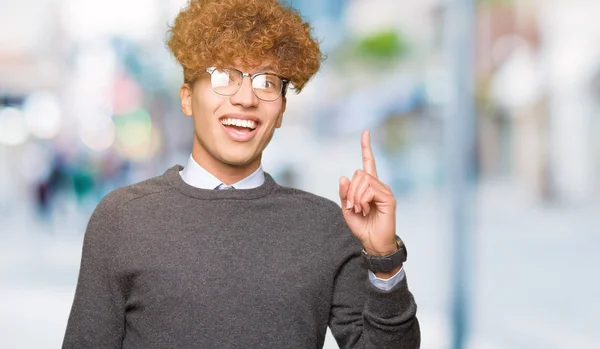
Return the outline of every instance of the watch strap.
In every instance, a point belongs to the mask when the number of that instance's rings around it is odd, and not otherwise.
[[[403,242],[400,237],[396,236],[396,242],[398,247],[397,251],[389,255],[385,256],[376,256],[367,254],[363,247],[362,251],[363,263],[366,268],[374,272],[388,272],[393,270],[397,267],[403,264],[407,259],[407,251],[405,246]]]

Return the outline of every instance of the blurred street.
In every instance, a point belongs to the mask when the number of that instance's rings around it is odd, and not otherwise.
[[[406,274],[418,306],[423,349],[597,349],[600,342],[600,282],[597,277],[600,255],[600,0],[507,1],[385,0],[280,0],[297,9],[309,21],[327,59],[301,94],[288,93],[283,123],[264,152],[261,165],[282,185],[303,189],[338,202],[338,179],[360,168],[360,131],[370,129],[379,178],[391,187],[398,201],[397,231],[408,247]],[[101,198],[113,189],[155,176],[188,159],[194,134],[192,119],[182,115],[178,91],[183,81],[182,71],[164,45],[170,23],[188,0],[2,0],[0,11],[0,349],[60,348],[78,276],[83,234],[90,215]],[[452,318],[453,307],[463,299],[465,307]],[[330,335],[324,348],[337,348]],[[464,338],[465,346],[451,344],[455,338]],[[466,332],[461,336],[462,318],[467,320]]]

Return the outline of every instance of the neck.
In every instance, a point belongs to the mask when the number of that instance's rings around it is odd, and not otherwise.
[[[238,165],[227,164],[216,159],[212,156],[201,146],[195,142],[194,142],[192,150],[192,157],[199,165],[226,185],[230,185],[236,183],[249,176],[259,168],[261,161],[261,156],[259,156],[248,164]]]

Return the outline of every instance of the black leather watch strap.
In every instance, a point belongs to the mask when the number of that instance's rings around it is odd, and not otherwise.
[[[407,251],[405,246],[403,242],[397,235],[396,239],[398,250],[392,254],[385,256],[378,256],[368,255],[364,249],[362,251],[363,262],[365,267],[370,270],[374,272],[388,272],[393,270],[397,267],[403,264],[407,259]]]

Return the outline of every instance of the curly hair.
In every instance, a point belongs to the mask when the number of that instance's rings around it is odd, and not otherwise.
[[[311,35],[310,25],[303,21],[298,11],[290,7],[285,7],[276,0],[189,0],[189,4],[179,13],[169,31],[168,47],[183,69],[185,82],[193,82],[210,66],[231,66],[237,58],[249,66],[258,66],[263,60],[268,59],[276,73],[290,80],[298,94],[312,76],[318,71],[323,57],[318,43]]]

